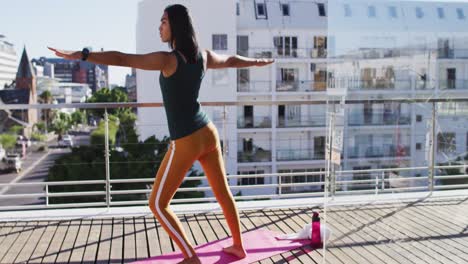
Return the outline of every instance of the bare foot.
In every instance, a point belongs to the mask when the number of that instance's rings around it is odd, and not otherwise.
[[[199,256],[193,256],[193,257],[186,259],[183,260],[183,261],[176,263],[179,264],[201,264],[201,262],[199,258],[197,257]]]
[[[223,248],[223,252],[225,252],[229,254],[233,255],[241,259],[245,258],[247,254],[243,247],[234,246],[234,245],[229,247]]]

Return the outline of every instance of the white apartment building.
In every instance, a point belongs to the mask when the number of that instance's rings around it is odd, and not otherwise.
[[[0,89],[4,89],[6,85],[10,85],[16,77],[16,71],[18,66],[16,53],[13,44],[7,41],[5,36],[0,34]]]
[[[203,5],[195,1],[180,1],[191,11],[201,47],[225,54],[237,54],[250,57],[273,57],[277,61],[269,67],[239,69],[209,70],[205,76],[200,93],[200,101],[237,101],[246,105],[228,108],[224,145],[227,150],[227,170],[229,174],[325,171],[326,106],[314,104],[260,106],[247,103],[259,100],[326,100],[332,88],[343,88],[347,99],[423,98],[446,95],[466,95],[466,82],[468,71],[465,55],[468,45],[463,36],[467,23],[468,5],[463,3],[367,1],[293,1],[234,0],[230,1],[204,1]],[[431,111],[427,105],[390,103],[370,103],[347,106],[345,112],[342,170],[418,166],[427,165],[427,133]],[[172,1],[158,1],[144,0],[139,3],[137,27],[137,53],[169,49],[159,39],[157,29],[163,10]],[[155,133],[159,138],[167,134],[164,109],[144,109],[138,111],[138,127],[142,140]],[[159,72],[139,71],[137,76],[138,102],[162,102],[158,80]],[[439,119],[441,138],[455,138],[456,145],[453,156],[466,151],[468,134],[466,126],[453,126],[453,116],[441,115]],[[253,177],[231,180],[231,185],[277,184],[278,177]],[[325,175],[284,177],[281,183],[322,181]],[[205,108],[223,135],[222,108]],[[282,193],[321,191],[319,186],[283,187]],[[242,195],[278,193],[277,188],[242,189]],[[446,144],[439,144],[437,160],[447,159]],[[349,175],[348,179],[371,179],[374,175],[360,174]],[[359,186],[342,185],[341,190],[359,189]],[[217,10],[205,16],[206,10]]]

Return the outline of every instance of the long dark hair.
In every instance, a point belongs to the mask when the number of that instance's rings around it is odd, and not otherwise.
[[[174,4],[166,7],[164,11],[167,12],[168,17],[171,30],[171,39],[169,43],[169,47],[173,50],[173,44],[174,40],[176,44],[176,50],[180,51],[185,57],[189,63],[195,63],[199,49],[195,31],[192,24],[192,20],[188,10],[185,6],[178,4]]]

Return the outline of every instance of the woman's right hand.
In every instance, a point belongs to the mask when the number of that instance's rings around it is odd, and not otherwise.
[[[77,60],[81,59],[82,53],[81,55],[81,51],[73,51],[61,50],[49,47],[47,48],[56,53],[55,54],[55,55],[62,58],[70,60]]]

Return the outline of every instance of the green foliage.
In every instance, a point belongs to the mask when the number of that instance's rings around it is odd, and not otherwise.
[[[82,124],[86,124],[86,114],[85,110],[77,110],[71,114],[71,122],[73,125]]]
[[[105,121],[101,120],[98,126],[98,128],[91,133],[91,144],[94,146],[99,146],[100,144],[102,147],[105,143]],[[109,115],[109,122],[108,126],[109,130],[109,144],[111,145],[115,145],[116,140],[116,136],[119,124],[119,120],[114,116]]]
[[[23,129],[23,127],[19,125],[15,125],[11,127],[10,128],[8,132],[8,133],[16,135],[22,134],[21,133]]]
[[[32,139],[43,142],[46,141],[47,138],[48,137],[42,134],[33,132],[31,136]]]
[[[10,134],[0,134],[0,143],[3,147],[4,149],[9,150],[15,147],[16,141],[16,135]]]
[[[71,122],[71,118],[70,114],[62,112],[58,112],[60,113],[56,114],[54,120],[53,119],[51,130],[55,132],[59,137],[59,138],[63,135],[70,129],[72,124]]]
[[[103,88],[93,94],[91,98],[87,99],[89,103],[111,103],[128,102],[128,97],[123,87],[117,87],[113,89]],[[119,116],[123,113],[132,111],[128,108],[111,108],[107,110],[109,114]],[[104,117],[104,109],[90,109],[89,111],[91,115],[98,117]]]
[[[38,130],[42,132],[44,132],[46,128],[46,124],[43,122],[39,122],[33,125],[33,127],[34,127]]]

